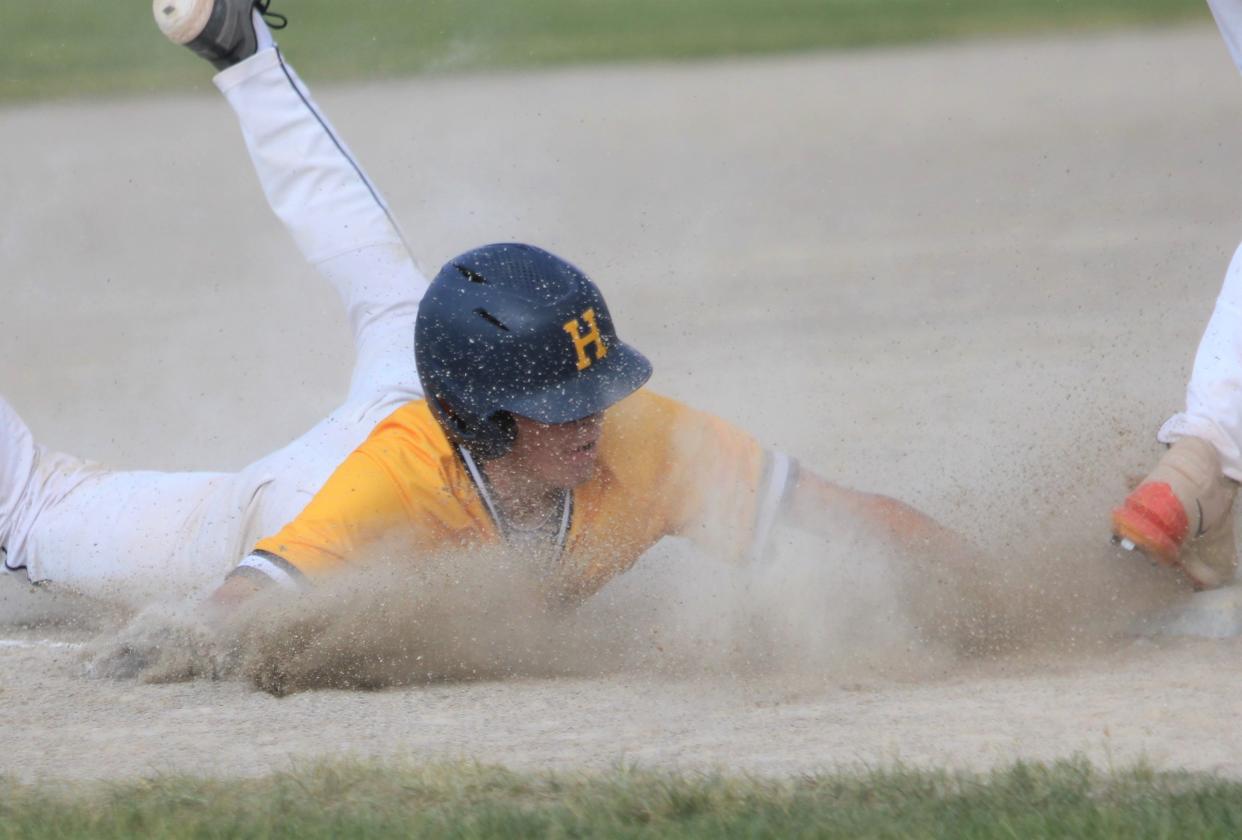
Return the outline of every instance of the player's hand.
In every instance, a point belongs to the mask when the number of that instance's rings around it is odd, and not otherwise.
[[[94,646],[88,655],[87,674],[97,678],[124,679],[139,679],[148,683],[164,683],[185,681],[198,678],[219,679],[231,670],[232,646],[225,642],[217,627],[205,620],[202,613],[189,609],[178,610],[160,607],[148,609],[139,614],[113,638]]]
[[[265,587],[252,577],[235,575],[228,578],[213,592],[204,605],[204,617],[209,623],[218,626],[226,622],[241,605],[249,601]]]

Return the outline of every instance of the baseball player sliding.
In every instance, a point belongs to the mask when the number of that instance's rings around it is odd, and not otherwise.
[[[1197,589],[1211,589],[1233,581],[1237,565],[1232,509],[1242,471],[1242,247],[1238,248],[1229,266],[1212,315],[1198,347],[1187,391],[1185,411],[1174,415],[1158,430],[1157,440],[1172,445],[1151,472],[1112,514],[1114,540],[1128,549],[1138,549],[1153,558],[1182,570]],[[1207,0],[1235,64],[1242,72],[1242,0]]]
[[[0,540],[7,568],[84,592],[138,604],[165,593],[213,593],[211,602],[224,610],[264,587],[308,587],[359,560],[375,543],[399,539],[416,563],[419,554],[503,542],[536,558],[551,592],[569,604],[591,595],[665,535],[686,535],[726,558],[758,558],[778,517],[827,537],[852,521],[917,558],[957,556],[965,547],[956,535],[902,502],[834,485],[725,422],[642,388],[652,370],[646,358],[619,338],[604,297],[585,273],[557,256],[526,244],[489,244],[451,259],[430,283],[420,274],[381,196],[274,43],[265,20],[278,21],[264,0],[155,0],[154,13],[163,33],[216,65],[215,83],[235,112],[265,195],[307,259],[339,293],[352,326],[356,360],[347,397],[339,408],[297,440],[235,474],[113,471],[37,445],[12,407],[0,400]]]

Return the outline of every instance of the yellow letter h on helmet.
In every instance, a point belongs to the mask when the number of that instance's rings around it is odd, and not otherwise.
[[[577,369],[581,371],[589,367],[595,361],[603,359],[607,354],[607,348],[603,341],[597,325],[595,312],[593,308],[589,308],[581,315],[581,320],[575,319],[564,324],[563,329],[570,335],[577,353]],[[587,354],[586,349],[591,345],[595,346],[594,360]],[[581,321],[585,321],[588,328],[583,334]]]

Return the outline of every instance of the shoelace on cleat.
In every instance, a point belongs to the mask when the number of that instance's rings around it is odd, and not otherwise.
[[[255,0],[254,5],[269,28],[273,30],[280,30],[285,28],[288,23],[287,17],[277,12],[269,11],[271,0]]]

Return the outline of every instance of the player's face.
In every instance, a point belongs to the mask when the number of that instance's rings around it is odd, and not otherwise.
[[[594,473],[598,458],[598,443],[602,430],[603,412],[574,422],[552,425],[540,423],[520,416],[514,417],[517,428],[516,440],[509,453],[515,466],[520,466],[532,479],[550,487],[572,488],[590,479]]]

